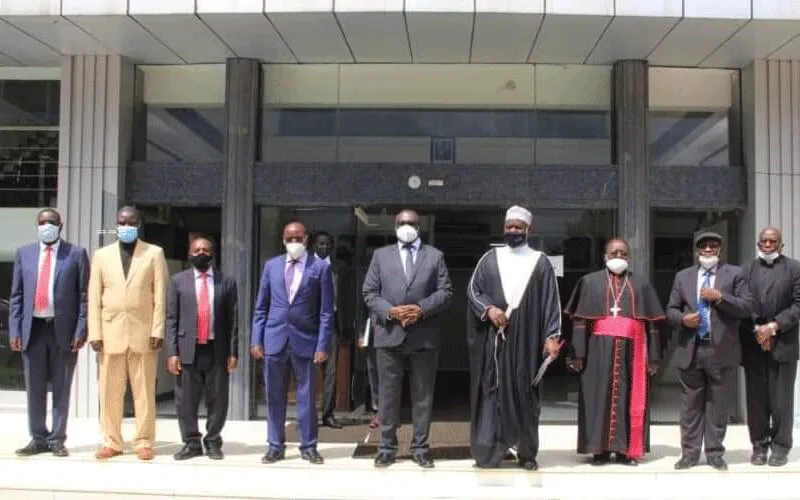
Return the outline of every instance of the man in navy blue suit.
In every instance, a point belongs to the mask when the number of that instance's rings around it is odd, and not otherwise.
[[[287,408],[287,395],[290,370],[294,375],[297,394],[297,424],[299,432],[301,458],[313,464],[322,464],[324,460],[317,451],[317,419],[315,401],[316,366],[327,360],[333,325],[334,301],[333,279],[330,264],[307,252],[308,236],[302,223],[294,222],[284,226],[283,239],[286,252],[267,261],[263,269],[253,316],[250,350],[253,358],[264,359],[264,379],[267,396],[268,436],[268,449],[261,462],[266,464],[274,463],[285,458],[285,424]]]
[[[39,242],[22,247],[16,252],[10,298],[9,327],[10,348],[15,351],[21,351],[26,385],[29,431],[32,439],[28,445],[16,451],[17,456],[29,456],[49,452],[58,457],[69,456],[65,445],[71,386],[78,351],[84,346],[87,334],[87,293],[90,268],[86,249],[60,239],[62,224],[60,213],[50,208],[39,211],[37,218]],[[46,423],[48,382],[52,383],[52,430],[48,431]]]

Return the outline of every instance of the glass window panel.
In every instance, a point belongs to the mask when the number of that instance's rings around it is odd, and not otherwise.
[[[730,165],[730,134],[728,113],[717,111],[650,111],[649,137],[650,157],[652,165],[661,166],[719,166]]]
[[[0,126],[59,126],[60,87],[60,82],[56,80],[2,80],[0,84]]]
[[[25,129],[17,130],[0,130],[0,207],[32,207],[55,206],[58,186],[58,150],[59,130]]]
[[[144,160],[169,163],[178,162],[213,163],[223,161],[225,130],[225,111],[223,105],[186,107],[178,105],[146,105],[146,144]]]

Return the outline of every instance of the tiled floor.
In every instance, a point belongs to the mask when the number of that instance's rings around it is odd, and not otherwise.
[[[286,461],[268,467],[259,463],[264,450],[265,427],[262,422],[228,422],[225,432],[227,460],[215,463],[203,457],[177,464],[170,456],[179,449],[176,421],[162,418],[158,424],[158,456],[152,463],[140,463],[130,453],[101,464],[92,459],[98,440],[97,421],[89,419],[73,419],[70,423],[70,458],[60,459],[45,455],[24,460],[13,456],[13,449],[26,443],[24,414],[6,413],[0,416],[0,496],[3,500],[148,498],[153,499],[350,499],[513,499],[687,499],[728,498],[800,499],[800,461],[793,457],[789,465],[780,469],[756,468],[748,464],[749,444],[744,426],[730,427],[727,440],[730,472],[718,473],[703,465],[687,472],[675,472],[672,465],[679,454],[679,432],[675,426],[654,426],[652,430],[653,453],[639,467],[609,466],[596,469],[574,454],[575,426],[566,425],[541,427],[540,472],[530,474],[513,468],[490,471],[473,470],[470,460],[438,461],[434,470],[424,471],[405,461],[385,470],[375,470],[370,460],[350,458],[357,444],[320,444],[320,451],[327,463],[314,467],[300,460],[296,448],[289,447]],[[132,436],[132,422],[125,423],[125,436]]]

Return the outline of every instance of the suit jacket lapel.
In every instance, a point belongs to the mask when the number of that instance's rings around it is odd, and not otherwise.
[[[189,269],[186,273],[185,285],[187,288],[188,296],[193,299],[186,302],[186,314],[189,319],[189,323],[195,326],[194,330],[196,336],[196,319],[198,314],[197,305],[198,301],[197,290],[195,280],[195,273],[193,269]],[[129,277],[131,274],[129,270]]]
[[[301,279],[299,286],[295,295],[295,299],[299,295],[304,288],[307,282],[309,275],[309,270],[311,266],[316,258],[315,256],[309,253],[307,256]]]
[[[58,282],[59,276],[65,264],[70,249],[69,244],[62,240],[59,244],[58,252],[56,258],[56,265],[54,275],[54,287]]]
[[[213,270],[213,277],[214,288],[213,293],[213,312],[214,324],[213,326],[216,338],[219,338],[219,334],[221,330],[222,324],[221,317],[222,305],[221,305],[223,293],[222,284],[222,278],[220,274],[217,270]]]
[[[126,284],[130,284],[131,280],[135,273],[141,266],[145,249],[145,245],[142,241],[137,241],[134,250],[132,257],[131,262],[126,281]],[[120,253],[120,264],[122,259]]]
[[[692,311],[698,311],[699,299],[699,292],[698,285],[699,275],[702,269],[698,266],[695,266],[695,271],[690,274],[691,280],[689,284],[689,288],[692,292],[692,296],[694,299],[692,302]]]
[[[413,264],[411,272],[409,273],[409,277],[407,281],[407,285],[410,286],[414,281],[420,268],[423,261],[426,255],[426,246],[422,243],[417,251],[416,258],[412,260]]]

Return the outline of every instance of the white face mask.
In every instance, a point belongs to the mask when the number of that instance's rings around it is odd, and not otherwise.
[[[773,252],[766,254],[763,252],[759,250],[758,253],[758,257],[765,261],[767,263],[772,263],[780,256],[780,252],[778,251]]]
[[[396,228],[396,235],[399,241],[403,243],[411,243],[417,240],[418,236],[418,231],[413,227],[407,224],[405,224]]]
[[[718,264],[719,260],[719,256],[699,256],[698,259],[699,262],[702,267],[707,270],[712,268]]]
[[[620,274],[626,271],[628,267],[628,261],[624,259],[618,258],[614,258],[606,261],[606,266],[610,272],[616,274]]]
[[[293,242],[289,242],[285,244],[288,255],[293,259],[298,259],[304,255],[306,251],[306,247],[303,243]]]

